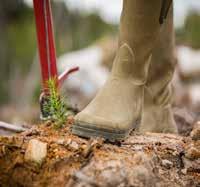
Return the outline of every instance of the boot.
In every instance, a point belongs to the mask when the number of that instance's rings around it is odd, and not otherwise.
[[[155,47],[153,51],[152,60],[149,70],[148,80],[145,86],[144,101],[141,124],[140,123],[139,131],[143,133],[146,132],[155,132],[176,133],[177,130],[172,112],[171,106],[172,96],[172,90],[171,81],[173,76],[175,64],[174,46],[174,39],[173,16],[173,8],[171,5],[167,18],[163,24],[161,30],[160,36]]]
[[[96,136],[111,140],[120,140],[125,138],[129,133],[136,126],[136,122],[139,118],[141,113],[141,106],[143,105],[144,93],[144,86],[147,80],[147,75],[149,66],[151,59],[152,50],[160,31],[159,16],[160,14],[161,0],[153,0],[149,1],[145,0],[123,0],[123,8],[120,23],[120,28],[119,45],[116,57],[114,61],[111,73],[109,78],[102,89],[99,92],[91,103],[80,113],[75,118],[75,122],[72,128],[72,133],[84,137],[94,137]]]

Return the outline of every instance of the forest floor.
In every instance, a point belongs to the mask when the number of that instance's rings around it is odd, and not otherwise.
[[[20,186],[29,187],[33,186],[72,187],[142,187],[144,186],[149,187],[172,187],[181,186],[196,187],[200,186],[200,131],[199,124],[196,125],[190,136],[184,136],[168,134],[148,133],[144,135],[137,134],[133,134],[124,141],[112,143],[101,139],[86,139],[75,136],[71,134],[71,126],[74,119],[69,119],[65,127],[61,129],[56,129],[52,127],[51,123],[47,123],[32,127],[29,130],[14,136],[4,136],[0,137],[0,186],[5,187],[9,186],[11,187]],[[31,155],[41,160],[31,159]],[[35,145],[30,143],[34,141]],[[40,147],[41,142],[43,146]]]

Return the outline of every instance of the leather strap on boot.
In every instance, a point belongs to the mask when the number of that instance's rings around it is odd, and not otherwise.
[[[164,23],[164,21],[167,17],[170,7],[172,3],[172,0],[162,0],[161,13],[160,11],[159,23],[162,24]]]

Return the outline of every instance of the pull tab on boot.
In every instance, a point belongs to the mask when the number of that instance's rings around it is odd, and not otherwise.
[[[161,10],[159,19],[159,23],[162,24],[164,23],[164,21],[167,17],[170,7],[172,3],[172,0],[162,0]]]

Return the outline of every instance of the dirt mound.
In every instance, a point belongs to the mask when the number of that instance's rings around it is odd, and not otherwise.
[[[200,143],[197,137],[195,141],[188,137],[182,137],[177,135],[163,134],[156,134],[150,133],[143,135],[132,135],[126,140],[122,142],[111,143],[101,139],[86,139],[80,138],[71,134],[70,128],[73,120],[69,120],[65,128],[56,130],[52,127],[50,123],[42,124],[16,136],[0,138],[0,186],[25,186],[29,187],[33,186],[86,187],[111,187],[146,186],[150,187],[157,186],[191,186],[200,186],[200,157],[199,159]],[[35,143],[40,142],[45,144],[44,149],[47,149],[47,153],[43,151],[43,158],[41,162],[31,161],[26,158],[27,149],[33,139]],[[38,143],[39,152],[35,155],[40,157],[41,150]]]

